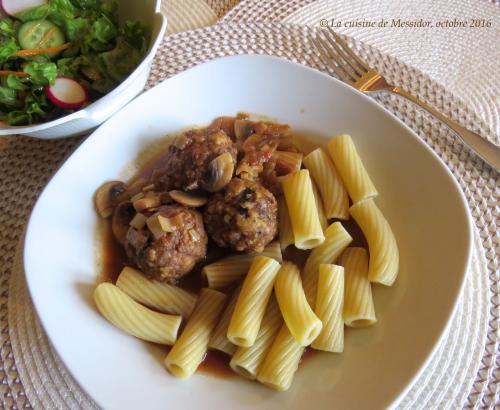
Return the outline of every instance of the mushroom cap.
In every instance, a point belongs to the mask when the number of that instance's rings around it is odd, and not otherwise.
[[[195,208],[200,207],[206,204],[208,200],[208,198],[204,196],[198,195],[188,192],[177,190],[173,190],[169,192],[170,198],[176,202],[182,205]]]
[[[210,192],[216,192],[222,189],[231,181],[234,171],[235,166],[232,155],[228,152],[225,152],[212,160],[208,167],[207,173],[204,179],[201,180],[201,187]]]
[[[103,218],[107,218],[112,215],[121,195],[125,192],[126,188],[124,183],[120,181],[108,181],[99,187],[96,191],[94,195],[94,203],[97,213]]]
[[[136,212],[132,203],[128,200],[120,203],[116,208],[113,214],[111,228],[112,226],[112,231],[115,238],[119,243],[123,244],[130,226],[130,223],[135,216]]]

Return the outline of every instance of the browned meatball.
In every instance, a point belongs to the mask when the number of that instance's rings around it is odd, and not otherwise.
[[[277,232],[277,202],[273,194],[257,182],[233,178],[223,191],[214,195],[209,201],[204,212],[204,219],[207,230],[211,238],[221,247],[229,247],[237,251],[248,252],[261,252],[268,243],[273,239]]]
[[[157,212],[168,220],[173,232],[165,232],[162,236],[155,238],[147,225],[140,229],[130,228],[127,233],[124,245],[126,253],[130,261],[149,277],[158,280],[173,283],[192,269],[196,263],[205,257],[208,238],[204,228],[201,214],[193,209],[175,205],[160,207]]]
[[[163,188],[168,190],[172,189],[193,190],[200,188],[213,192],[220,190],[229,182],[232,176],[236,162],[237,150],[234,144],[228,135],[220,129],[207,129],[190,130],[175,138],[168,150],[162,175],[158,181],[163,184]],[[214,160],[225,153],[229,153],[218,162]]]

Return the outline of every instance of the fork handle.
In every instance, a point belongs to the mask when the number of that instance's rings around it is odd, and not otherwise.
[[[473,132],[468,130],[445,116],[428,104],[399,87],[395,87],[390,90],[399,95],[404,97],[423,108],[440,120],[458,135],[462,142],[476,153],[480,157],[493,168],[498,171],[500,170],[500,147],[497,146]]]

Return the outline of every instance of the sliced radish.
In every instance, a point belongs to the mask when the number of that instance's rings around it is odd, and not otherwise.
[[[79,83],[73,79],[65,77],[58,77],[54,84],[46,87],[46,93],[48,97],[55,105],[65,109],[80,109],[88,99],[88,95],[86,89]]]
[[[47,0],[1,0],[1,4],[4,11],[11,16],[15,16],[16,14],[26,10],[41,6],[47,3]]]

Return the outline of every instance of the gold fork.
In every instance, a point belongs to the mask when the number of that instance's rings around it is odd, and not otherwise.
[[[333,60],[335,64],[328,64],[340,79],[362,92],[367,94],[388,91],[404,97],[423,108],[440,120],[456,133],[463,143],[471,149],[486,162],[496,170],[500,170],[500,148],[473,132],[468,130],[442,114],[428,104],[399,87],[390,84],[376,71],[372,69],[353,52],[347,45],[331,28],[320,30],[321,35],[314,38],[313,42],[325,61],[329,62]],[[330,36],[324,34],[324,30],[330,33]]]

